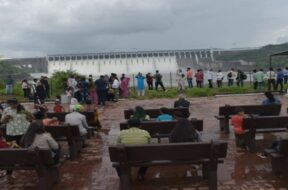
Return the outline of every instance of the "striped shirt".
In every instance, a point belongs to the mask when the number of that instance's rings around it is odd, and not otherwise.
[[[150,141],[151,136],[150,135],[147,131],[134,127],[131,128],[126,130],[123,130],[121,131],[119,136],[117,142],[121,144],[148,144]]]

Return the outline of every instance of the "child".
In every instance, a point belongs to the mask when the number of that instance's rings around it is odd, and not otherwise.
[[[186,79],[185,78],[185,74],[181,74],[178,80],[178,90],[181,94],[182,93],[185,91],[185,83]]]
[[[65,110],[63,106],[61,104],[59,99],[56,99],[54,108],[53,109],[55,113],[58,113],[65,112]]]
[[[233,125],[234,129],[236,144],[236,145],[238,148],[237,152],[238,151],[245,149],[247,144],[246,135],[247,135],[244,129],[242,128],[243,124],[243,120],[245,116],[244,111],[242,108],[238,108],[234,111],[236,111],[237,115],[232,116],[231,119],[231,124]]]

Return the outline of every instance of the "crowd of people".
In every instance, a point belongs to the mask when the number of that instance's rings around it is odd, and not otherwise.
[[[92,110],[87,110],[79,103],[78,103],[77,99],[73,98],[69,107],[69,112],[65,116],[65,122],[60,122],[57,117],[48,118],[46,113],[49,111],[45,104],[35,104],[33,110],[28,110],[14,98],[13,98],[4,103],[2,102],[0,105],[0,124],[3,129],[4,125],[6,127],[5,134],[0,131],[0,148],[34,148],[36,147],[50,150],[56,164],[59,160],[60,146],[50,134],[45,131],[44,126],[54,126],[56,127],[60,125],[74,126],[78,126],[80,135],[86,138],[89,128],[86,117],[82,112],[85,111],[90,111]],[[65,110],[63,106],[56,100],[53,110],[56,112],[64,112]],[[6,176],[8,180],[13,180],[12,171],[6,171]],[[96,110],[94,119],[99,125],[98,114]],[[83,148],[87,145],[83,144]]]
[[[118,101],[120,96],[122,98],[127,98],[131,95],[129,90],[131,78],[124,74],[123,73],[119,79],[116,73],[111,73],[111,75],[101,75],[96,81],[90,74],[87,81],[86,76],[75,76],[71,75],[68,79],[64,81],[65,92],[69,100],[74,97],[81,103],[89,103],[101,105],[105,105],[105,101]],[[227,86],[230,87],[236,85],[239,87],[244,87],[244,81],[248,79],[248,76],[240,69],[236,70],[232,68],[224,74],[220,69],[216,72],[211,69],[205,72],[201,69],[199,69],[194,73],[192,69],[188,67],[185,72],[180,69],[176,70],[176,80],[179,93],[185,93],[185,89],[195,87],[200,88],[204,88],[204,83],[208,83],[208,87],[212,89],[215,85],[219,88],[223,87],[225,81],[227,81]],[[262,69],[254,70],[248,80],[253,83],[253,88],[256,90],[265,90],[267,85],[268,91],[273,90],[282,93],[286,90],[285,87],[288,81],[288,68],[283,68],[278,68],[275,72],[273,68],[271,68],[266,72]],[[41,76],[40,80],[35,78],[32,82],[28,82],[25,78],[21,83],[22,90],[25,98],[33,99],[33,101],[43,103],[45,99],[50,97],[50,85],[46,76]],[[163,91],[167,91],[164,84],[162,75],[157,69],[154,75],[150,73],[144,74],[140,72],[135,76],[137,95],[140,96],[144,96],[146,89],[151,90],[158,90],[159,85]],[[13,90],[14,81],[11,75],[8,75],[5,81],[6,88],[5,89],[6,94],[12,94]]]
[[[120,97],[126,98],[129,97],[130,78],[123,74],[119,80],[116,73],[111,73],[110,78],[108,75],[102,76],[97,80],[93,81],[91,74],[87,82],[85,77],[81,78],[72,76],[67,80],[67,85],[66,94],[70,97],[74,96],[80,102],[84,103],[88,101],[100,105],[105,105],[105,101],[109,100],[117,102]],[[241,70],[234,70],[233,68],[224,74],[220,69],[216,73],[211,69],[204,73],[202,69],[198,69],[194,74],[191,68],[187,68],[186,73],[179,69],[176,71],[178,88],[179,93],[184,93],[186,88],[192,88],[195,86],[198,88],[203,88],[205,80],[207,80],[209,88],[213,88],[215,83],[218,88],[223,88],[224,80],[227,79],[227,86],[230,87],[234,86],[243,87],[244,85],[244,81],[248,79],[248,76]],[[267,84],[269,90],[273,90],[281,92],[284,92],[284,85],[287,84],[288,78],[288,68],[283,69],[279,68],[275,73],[271,67],[268,72],[265,73],[262,69],[256,70],[254,69],[250,79],[253,83],[253,88],[256,90],[264,90],[264,86]],[[136,82],[137,96],[145,96],[146,84],[149,90],[156,90],[157,92],[159,85],[165,93],[167,91],[163,82],[163,77],[157,69],[153,76],[150,72],[145,75],[140,72],[135,76]]]

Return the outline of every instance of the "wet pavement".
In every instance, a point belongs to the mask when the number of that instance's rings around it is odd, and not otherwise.
[[[262,159],[255,154],[251,154],[247,152],[236,152],[234,137],[232,129],[229,135],[224,134],[219,131],[219,123],[214,117],[218,112],[218,107],[227,104],[236,105],[243,104],[260,104],[264,96],[262,95],[251,95],[249,96],[208,97],[202,98],[192,98],[188,100],[192,103],[190,110],[192,117],[204,120],[204,126],[203,137],[204,141],[216,140],[220,139],[228,142],[228,153],[224,163],[218,165],[218,190],[241,189],[257,190],[270,189],[278,189],[283,190],[288,189],[288,182],[286,177],[273,175],[269,158]],[[100,114],[100,118],[103,128],[107,129],[108,133],[101,132],[88,141],[88,146],[82,150],[78,158],[74,161],[66,160],[60,168],[61,181],[53,187],[56,190],[119,190],[119,180],[114,169],[112,167],[109,159],[108,146],[114,143],[119,132],[119,123],[124,120],[124,115],[123,110],[139,105],[148,108],[172,107],[174,99],[156,99],[154,100],[124,100],[117,103],[110,103],[105,107],[99,107]],[[133,187],[137,190],[203,190],[208,189],[206,180],[201,179],[201,168],[187,176],[187,169],[191,169],[190,165],[186,166],[152,167],[148,169],[145,180],[140,182],[136,180],[136,170],[132,169],[133,177]],[[0,189],[8,190],[25,189],[37,189],[37,179],[34,171],[15,171],[14,174],[16,178],[12,183],[5,182],[4,178],[0,178]],[[257,135],[257,148],[259,152],[269,145],[273,139],[277,138],[280,134]],[[281,115],[287,115],[286,110],[288,103],[288,97],[280,97],[283,104]],[[152,143],[157,143],[154,139]],[[163,143],[168,142],[164,140]]]

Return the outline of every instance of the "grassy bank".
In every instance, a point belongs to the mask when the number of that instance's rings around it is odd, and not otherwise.
[[[187,97],[207,97],[214,96],[220,94],[242,94],[249,93],[264,92],[262,91],[254,90],[252,86],[248,83],[245,83],[244,87],[236,87],[238,86],[228,87],[226,85],[221,88],[213,88],[211,89],[206,86],[203,88],[187,88],[184,93]],[[158,91],[146,89],[145,94],[145,96],[141,97],[137,96],[137,93],[135,89],[131,88],[130,91],[130,99],[147,99],[168,98],[176,98],[179,94],[177,88],[169,88],[168,87],[167,92],[162,91],[162,89],[158,89]],[[0,91],[0,100],[5,100],[14,97],[18,98],[20,101],[24,101],[23,94],[22,90],[20,85],[16,85],[14,88],[13,93],[14,91],[13,96],[8,96],[4,95],[5,89],[2,88]],[[55,96],[60,94],[59,90],[53,92],[51,98],[51,99],[55,99]],[[288,88],[286,86],[284,89]]]

